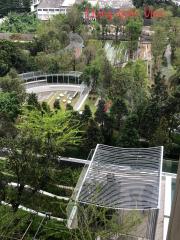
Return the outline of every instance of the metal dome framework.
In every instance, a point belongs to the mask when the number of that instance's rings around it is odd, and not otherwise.
[[[101,207],[109,209],[110,208],[117,213],[121,220],[121,224],[126,221],[125,219],[127,215],[137,213],[141,220],[133,229],[129,229],[129,233],[132,239],[142,239],[154,240],[155,236],[157,219],[160,206],[160,193],[161,179],[163,155],[163,147],[141,148],[124,148],[114,147],[98,144],[95,150],[85,175],[78,190],[76,201],[82,206],[93,205],[98,208]]]

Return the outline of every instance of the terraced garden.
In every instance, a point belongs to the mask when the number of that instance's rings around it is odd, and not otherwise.
[[[53,217],[61,218],[66,219],[66,208],[70,198],[73,192],[74,187],[75,187],[79,177],[82,170],[81,166],[65,164],[61,164],[57,163],[54,168],[51,169],[53,177],[49,181],[40,191],[34,192],[32,188],[28,184],[27,182],[20,199],[21,206],[25,207],[34,211],[43,213],[47,212],[51,213]],[[13,196],[17,196],[17,190],[16,185],[17,179],[7,168],[6,162],[6,158],[0,158],[0,171],[4,180],[9,183],[5,189],[6,195],[5,202],[9,204],[8,197],[9,195],[12,202]]]

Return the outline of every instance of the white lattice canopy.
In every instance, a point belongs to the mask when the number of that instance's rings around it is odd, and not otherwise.
[[[102,207],[117,209],[155,209],[159,208],[160,198],[160,186],[162,166],[163,151],[163,147],[141,148],[123,148],[101,145],[97,145],[92,158],[90,164],[79,191],[78,201],[85,204],[91,204]]]

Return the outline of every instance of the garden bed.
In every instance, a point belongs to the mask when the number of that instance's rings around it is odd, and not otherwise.
[[[25,239],[32,239],[34,236],[38,228],[41,221],[42,221],[42,217],[35,215],[33,215],[29,213],[19,209],[17,212],[13,212],[11,207],[6,206],[0,206],[0,216],[3,216],[3,218],[0,218],[0,239],[4,237],[5,235],[7,239],[10,238],[14,238],[21,239],[27,228],[32,219],[32,223],[26,235]],[[68,239],[69,234],[69,230],[66,228],[65,223],[57,222],[56,220],[48,219],[47,219],[42,226],[37,236],[39,240],[40,239],[51,239],[56,240],[61,239],[62,236],[63,238],[64,239]]]
[[[48,185],[42,188],[42,190],[43,190],[56,195],[66,197],[71,197],[72,193],[72,190],[63,188],[61,188],[55,185],[56,184],[49,183]]]
[[[59,170],[53,170],[54,174],[53,182],[51,183],[55,184],[68,186],[75,187],[82,170],[82,167],[77,168],[73,168],[69,166],[70,167],[64,167]]]
[[[35,210],[35,211],[44,213],[45,212],[49,212],[55,217],[62,218],[66,219],[66,209],[68,202],[63,200],[60,200],[55,197],[54,198],[38,193],[37,192],[33,194],[31,190],[24,190],[22,195],[21,198],[21,205],[27,208],[29,208]],[[8,194],[16,196],[16,189],[9,187],[8,188]]]

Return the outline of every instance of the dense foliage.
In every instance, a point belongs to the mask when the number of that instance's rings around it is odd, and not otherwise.
[[[0,32],[17,33],[31,33],[36,32],[37,27],[38,23],[38,21],[35,15],[31,14],[25,14],[9,13],[5,19],[1,25],[0,23]]]
[[[14,12],[12,11],[18,12],[22,12],[29,11],[30,9],[31,0],[4,0],[6,1],[1,1],[0,4],[0,16],[5,16],[10,12]]]

